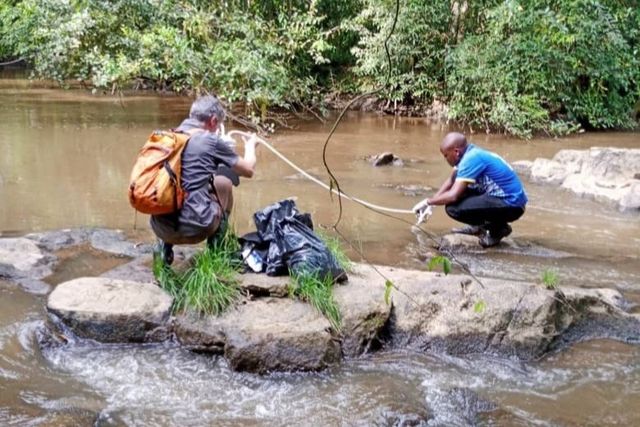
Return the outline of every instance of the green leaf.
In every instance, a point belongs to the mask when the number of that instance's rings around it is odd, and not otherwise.
[[[478,300],[474,305],[474,312],[479,314],[483,312],[484,312],[485,308],[486,308],[486,304],[484,300]]]
[[[393,288],[393,284],[390,280],[386,280],[385,285],[385,287],[384,300],[387,305],[390,305],[390,299],[392,288]]]
[[[429,262],[427,267],[429,271],[433,271],[433,269],[439,265],[441,265],[444,273],[446,276],[450,273],[452,268],[452,264],[450,259],[444,256],[437,256],[432,258]]]
[[[448,275],[451,271],[452,265],[450,260],[446,257],[444,257],[443,260],[443,271],[445,275]]]

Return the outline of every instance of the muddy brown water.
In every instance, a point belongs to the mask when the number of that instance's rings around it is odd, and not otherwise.
[[[468,424],[450,391],[468,388],[499,407],[480,418],[482,425],[640,425],[640,347],[602,340],[584,343],[533,364],[483,357],[461,358],[400,352],[375,354],[317,374],[289,374],[262,377],[232,372],[223,360],[187,352],[169,345],[133,346],[97,346],[86,343],[60,349],[40,351],[34,333],[44,318],[44,297],[28,294],[10,283],[0,281],[0,425],[89,425],[96,419],[100,425],[383,425],[429,419],[429,425],[461,425]],[[50,89],[16,78],[0,80],[0,232],[7,237],[34,231],[85,226],[122,228],[140,240],[153,240],[144,216],[135,217],[126,200],[127,179],[135,154],[152,129],[176,126],[190,106],[188,98],[138,95],[121,98],[83,91]],[[513,239],[527,248],[522,251],[497,250],[459,257],[478,275],[539,281],[543,269],[556,269],[561,284],[619,288],[631,301],[640,302],[640,216],[626,214],[553,188],[525,183],[531,203],[524,217],[514,225]],[[421,198],[395,190],[394,185],[415,185],[437,188],[450,172],[437,148],[448,127],[420,120],[353,113],[347,115],[330,143],[327,159],[344,192],[388,207],[409,208]],[[300,209],[311,213],[317,225],[330,227],[337,219],[338,205],[326,191],[305,180],[265,150],[259,149],[257,175],[237,188],[233,220],[239,233],[253,230],[251,213],[279,199],[295,196]],[[339,229],[371,262],[424,269],[424,249],[408,225],[345,201]],[[527,142],[498,136],[475,135],[472,140],[512,161],[550,156],[562,148],[587,148],[593,146],[640,147],[640,133],[606,132]],[[320,149],[331,126],[302,119],[270,139],[280,151],[314,175],[326,178]],[[53,284],[78,275],[98,274],[118,263],[111,258],[88,252],[71,260],[60,253],[64,268],[46,281]],[[388,150],[409,161],[402,167],[372,168],[363,157]],[[454,224],[439,208],[425,227],[436,235],[442,235]]]

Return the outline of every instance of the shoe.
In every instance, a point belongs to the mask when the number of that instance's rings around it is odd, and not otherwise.
[[[462,234],[469,235],[480,236],[485,233],[486,233],[486,229],[482,226],[474,225],[466,225],[466,226],[458,228],[453,228],[452,227],[451,232],[457,234]]]
[[[166,243],[160,240],[155,246],[153,252],[154,260],[158,257],[167,265],[171,265],[173,263],[174,259],[173,244]]]
[[[511,234],[512,230],[511,226],[505,224],[504,226],[497,230],[492,233],[492,232],[487,231],[484,235],[480,237],[479,242],[483,248],[487,248],[495,246],[499,244],[501,240]]]

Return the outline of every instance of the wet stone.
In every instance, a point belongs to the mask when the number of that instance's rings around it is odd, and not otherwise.
[[[88,277],[75,279],[61,284],[48,296],[47,310],[58,318],[77,336],[107,343],[144,342],[153,340],[159,335],[151,332],[166,325],[169,318],[172,298],[164,291],[153,284],[105,278],[93,278]]]
[[[52,266],[56,259],[53,255],[49,254],[43,252],[34,241],[26,238],[2,238],[0,241],[0,276],[11,280],[20,279],[41,279],[52,273]]]
[[[408,197],[425,196],[434,190],[430,187],[412,184],[398,184],[388,183],[386,184],[381,184],[380,187],[390,189],[399,192]]]
[[[108,230],[98,229],[92,231],[89,238],[90,244],[96,249],[116,255],[134,257],[152,253],[152,244],[138,244],[128,241],[124,233],[120,230]]]
[[[286,298],[260,298],[228,311],[219,317],[199,317],[191,314],[179,316],[175,322],[175,334],[180,343],[191,349],[216,353],[221,351],[234,370],[262,373],[285,371],[311,371],[323,369],[340,361],[340,346],[331,334],[329,322],[307,304]]]
[[[333,294],[342,316],[342,350],[344,355],[348,357],[356,357],[376,348],[381,344],[383,331],[391,315],[391,305],[387,305],[384,300],[384,280],[378,276],[368,268],[362,265],[355,265],[353,271],[349,273],[349,280],[344,284],[335,286]]]
[[[45,250],[53,252],[73,246],[80,245],[88,241],[91,231],[88,229],[62,229],[64,230],[59,230],[29,234],[24,237],[34,241]]]
[[[447,276],[431,273],[380,267],[380,269],[402,292],[393,291],[394,315],[389,330],[394,347],[411,347],[424,350],[452,354],[488,353],[504,356],[512,356],[525,360],[537,358],[550,350],[554,341],[561,338],[569,329],[578,327],[586,322],[592,330],[596,324],[620,323],[622,330],[632,330],[637,327],[637,318],[623,311],[619,292],[609,289],[583,289],[564,287],[560,290],[548,290],[538,284],[490,279],[482,279],[482,286],[467,276],[451,274]],[[612,332],[610,337],[620,339],[619,334]]]
[[[403,166],[404,164],[403,160],[396,156],[390,152],[385,152],[379,154],[365,157],[365,160],[369,161],[373,166],[377,167],[390,165],[397,166]]]
[[[121,265],[102,274],[101,277],[124,280],[130,280],[142,283],[155,283],[155,278],[152,269],[152,257],[149,255],[147,256],[137,258],[130,262]]]

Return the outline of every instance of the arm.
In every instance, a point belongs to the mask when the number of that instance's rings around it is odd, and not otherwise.
[[[433,197],[437,197],[444,193],[452,188],[453,184],[454,184],[457,173],[457,169],[454,168],[451,174],[436,193]]]
[[[424,199],[415,205],[412,210],[416,212],[423,209],[429,205],[445,205],[456,201],[464,192],[469,183],[465,181],[456,181],[457,169],[454,168],[451,174],[436,193],[430,198]]]
[[[243,157],[239,158],[237,163],[234,165],[233,170],[235,172],[240,176],[248,178],[252,178],[255,172],[256,158],[255,150],[256,146],[256,140],[255,135],[247,140],[245,140],[245,146],[244,153]]]
[[[451,187],[443,192],[439,192],[431,198],[426,199],[429,205],[447,205],[459,200],[469,184],[469,181],[456,180]]]

